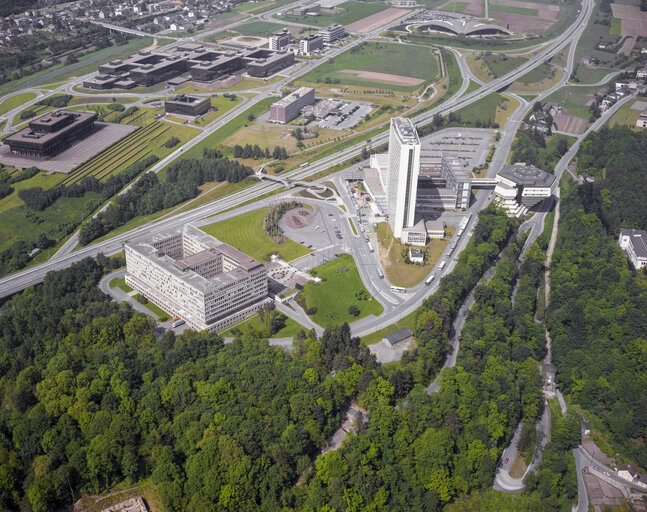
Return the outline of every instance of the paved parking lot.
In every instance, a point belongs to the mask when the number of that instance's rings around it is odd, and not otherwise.
[[[471,129],[455,128],[432,134],[422,139],[422,151],[440,155],[444,153],[455,156],[461,159],[470,172],[472,168],[484,164],[491,146],[495,143],[494,136],[497,131],[489,129]]]
[[[345,105],[340,109],[341,115],[332,115],[323,120],[318,123],[320,127],[336,129],[340,130],[349,129],[353,127],[361,121],[363,117],[370,113],[373,109],[372,105],[363,102],[351,101],[344,101]],[[352,114],[349,112],[357,107]]]

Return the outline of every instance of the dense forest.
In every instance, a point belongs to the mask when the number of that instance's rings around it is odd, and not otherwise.
[[[634,179],[611,178],[611,165],[606,170],[607,179],[596,180],[595,186],[578,187],[570,181],[562,193],[559,232],[551,266],[551,296],[547,314],[547,322],[553,341],[553,361],[558,368],[557,381],[564,393],[571,394],[573,401],[585,408],[594,426],[606,436],[623,455],[636,461],[643,467],[647,466],[647,449],[642,441],[647,431],[647,303],[647,281],[628,268],[627,260],[618,246],[615,234],[608,231],[602,219],[607,219],[609,230],[629,220],[605,211],[604,204],[605,189],[612,198],[618,191],[618,182],[630,187]],[[643,227],[647,214],[643,198],[640,202],[627,205],[620,210],[631,216],[633,211],[641,211]],[[644,168],[633,170],[644,177]],[[602,208],[600,218],[596,213],[600,204]]]
[[[356,394],[359,381],[371,389],[373,357],[351,337],[348,325],[327,330],[322,339],[309,342],[319,344],[322,357],[317,369],[260,340],[244,337],[226,346],[218,335],[188,331],[180,336],[156,333],[151,319],[135,313],[128,305],[114,303],[95,286],[105,270],[124,263],[101,257],[97,261],[86,259],[61,272],[48,274],[44,283],[13,297],[0,309],[0,398],[0,509],[44,511],[53,510],[83,493],[100,493],[121,480],[133,482],[150,475],[167,510],[278,510],[290,499],[285,493],[340,423],[340,413],[348,398]],[[333,366],[337,370],[334,378],[328,373]]]

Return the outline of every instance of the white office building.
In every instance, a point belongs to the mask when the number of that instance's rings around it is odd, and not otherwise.
[[[401,118],[392,118],[391,123],[388,156],[388,166],[385,186],[388,220],[395,238],[401,238],[403,228],[413,227],[414,221],[417,192],[418,177],[420,165],[420,154],[421,144],[415,127],[409,119]]]
[[[621,229],[618,243],[621,248],[627,255],[635,269],[647,268],[647,231],[643,230],[629,229]]]
[[[521,216],[526,214],[528,210],[553,194],[557,185],[555,176],[539,169],[532,164],[516,163],[504,166],[495,177],[496,183],[495,192],[497,202],[505,208],[509,216]]]
[[[124,243],[127,270],[126,283],[139,293],[171,315],[184,319],[189,327],[195,330],[219,331],[236,323],[256,312],[268,299],[268,283],[267,270],[262,263],[190,225],[180,229],[156,234],[140,242]]]
[[[303,55],[311,55],[314,51],[318,50],[323,49],[324,45],[324,41],[322,36],[312,34],[299,41],[299,53]]]
[[[329,44],[333,42],[346,36],[346,31],[343,25],[336,24],[332,24],[319,30],[318,35],[322,37],[324,44]]]

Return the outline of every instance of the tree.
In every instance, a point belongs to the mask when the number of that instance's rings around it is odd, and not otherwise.
[[[348,307],[348,313],[355,317],[359,316],[360,312],[359,308],[355,305],[353,304]]]

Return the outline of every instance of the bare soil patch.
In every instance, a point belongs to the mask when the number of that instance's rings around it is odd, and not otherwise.
[[[564,110],[562,112],[554,115],[554,121],[557,126],[558,131],[578,135],[584,133],[587,125],[587,120],[581,117],[575,116]]]
[[[217,19],[207,24],[206,29],[212,29],[221,27],[242,19],[248,15],[241,13],[231,17]]]
[[[522,14],[499,12],[494,5],[490,5],[490,11],[496,11],[496,16],[502,25],[509,25],[510,30],[521,33],[531,32],[536,33],[543,33],[549,28],[558,20],[560,9],[558,5],[541,4],[537,3],[512,0],[508,0],[505,4],[511,7],[518,7],[532,9],[537,9],[538,16],[530,16]]]
[[[625,5],[616,3],[612,3],[611,6],[613,17],[621,19],[636,19],[647,20],[647,12],[641,11],[639,6],[635,5]]]
[[[343,70],[340,72],[345,73],[352,74],[360,78],[379,81],[406,86],[415,86],[423,83],[424,79],[389,74],[369,71],[357,70]]]
[[[374,14],[350,24],[346,26],[346,29],[351,32],[367,33],[375,30],[392,21],[397,19],[410,11],[406,9],[390,8]]]
[[[623,5],[613,3],[611,6],[614,17],[621,20],[621,36],[647,37],[647,12],[641,11],[638,5]],[[628,54],[636,41],[633,40],[628,50],[624,47],[629,45],[626,40],[618,53]]]
[[[627,37],[618,51],[619,54],[625,55],[629,55],[633,48],[636,41],[636,37]],[[645,26],[647,30],[647,22],[642,22]],[[625,22],[623,20],[622,25],[624,26]]]
[[[283,215],[283,220],[286,226],[292,229],[301,229],[311,225],[314,219],[317,210],[313,210],[302,208],[298,208],[289,211]]]

